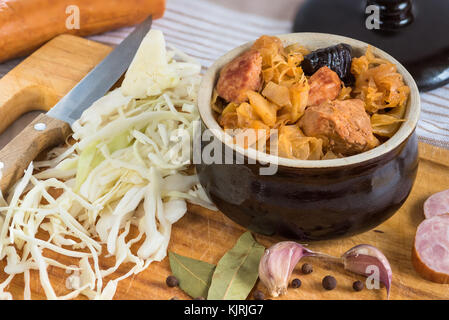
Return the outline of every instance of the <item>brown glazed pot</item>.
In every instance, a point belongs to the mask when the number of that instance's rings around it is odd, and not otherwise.
[[[214,116],[210,106],[211,97],[220,69],[227,63],[250,47],[251,42],[231,51],[215,62],[205,75],[200,88],[198,104],[202,122],[202,129],[213,129],[213,143],[220,146],[223,150],[218,163],[203,162],[196,165],[201,183],[211,199],[223,213],[239,224],[255,232],[267,235],[279,235],[287,238],[305,241],[324,240],[357,234],[375,227],[393,215],[407,199],[415,179],[418,165],[418,148],[415,130],[420,111],[420,101],[418,89],[411,75],[394,58],[374,47],[374,54],[395,63],[411,91],[404,122],[396,134],[386,142],[374,149],[355,156],[331,160],[297,160],[281,158],[259,153],[254,150],[245,150],[232,144],[224,135]],[[313,33],[297,33],[278,36],[286,44],[299,43],[311,50],[325,47],[343,42],[351,45],[355,56],[362,56],[368,44],[352,39],[333,35]],[[272,175],[260,175],[260,168],[277,164],[277,172]],[[234,164],[237,155],[245,159],[245,164]],[[201,142],[201,151],[205,151],[209,141]]]

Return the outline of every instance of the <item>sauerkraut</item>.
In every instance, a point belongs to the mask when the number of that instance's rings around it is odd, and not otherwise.
[[[251,69],[261,68],[261,75],[246,74],[243,70],[240,75],[232,73],[233,79],[241,78],[249,82],[248,77],[261,77],[263,85],[259,91],[242,89],[241,95],[246,94],[248,100],[242,103],[229,102],[219,96],[219,92],[213,91],[212,108],[216,113],[219,124],[226,130],[234,130],[237,136],[242,131],[275,129],[278,133],[277,137],[278,155],[282,157],[304,160],[327,160],[354,154],[349,150],[355,136],[357,141],[363,141],[363,137],[357,137],[358,132],[369,132],[370,140],[378,140],[384,141],[394,134],[404,120],[405,110],[410,91],[395,65],[386,60],[375,57],[370,46],[362,57],[352,58],[347,54],[348,79],[353,79],[353,83],[345,85],[335,72],[324,66],[315,73],[322,71],[320,77],[306,76],[300,66],[309,51],[299,44],[294,44],[284,48],[280,39],[276,37],[263,36],[256,40],[250,50],[258,52],[262,58],[261,66],[255,66]],[[354,123],[366,123],[368,128],[354,128],[354,132],[348,131],[351,126],[347,123],[342,123],[341,118],[334,121],[331,114],[328,119],[315,119],[317,127],[327,128],[337,125],[341,127],[334,129],[343,135],[337,138],[342,141],[348,140],[348,151],[342,153],[333,149],[332,138],[320,136],[308,136],[304,134],[299,125],[307,107],[324,104],[332,99],[339,100],[360,99],[364,104],[366,115],[362,112],[364,119]],[[376,146],[367,142],[365,147],[359,150],[368,150]],[[244,147],[256,147],[260,150],[260,146],[244,144]],[[327,49],[337,50],[338,45]],[[328,136],[336,136],[331,132],[327,132]],[[266,146],[264,152],[272,151]],[[220,73],[220,79],[227,76]],[[366,121],[366,117],[370,119],[371,125]],[[351,48],[347,45],[343,45],[344,49]],[[324,132],[318,128],[314,132]],[[244,63],[257,63],[251,60]],[[339,63],[332,63],[328,61],[329,66]],[[265,136],[270,140],[270,133]],[[261,141],[255,138],[254,143]],[[233,86],[234,91],[239,90]]]

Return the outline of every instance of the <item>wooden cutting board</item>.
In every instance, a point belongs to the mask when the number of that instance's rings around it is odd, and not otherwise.
[[[436,284],[423,279],[415,272],[411,263],[411,252],[416,228],[423,219],[423,203],[427,197],[436,192],[449,188],[449,151],[425,144],[420,144],[420,163],[417,180],[409,198],[400,210],[386,222],[375,229],[354,237],[331,241],[309,244],[311,249],[338,256],[356,244],[367,243],[375,246],[382,250],[389,260],[393,270],[393,282],[390,299],[449,299],[449,285]],[[65,35],[54,39],[40,49],[0,80],[0,131],[24,112],[33,109],[47,110],[72,87],[111,50],[109,47],[80,38]],[[216,264],[226,251],[230,249],[245,229],[234,223],[221,213],[206,210],[197,206],[189,206],[189,212],[181,220],[174,225],[169,249],[179,254]],[[352,289],[352,282],[364,278],[344,271],[342,267],[307,258],[303,261],[313,264],[314,270],[313,274],[305,275],[300,274],[300,263],[293,275],[303,281],[300,289],[292,289],[280,299],[383,299],[387,296],[385,290],[365,290],[356,293]],[[154,263],[144,272],[120,282],[115,299],[169,299],[175,295],[183,299],[190,298],[178,288],[168,288],[165,284],[165,278],[171,274],[167,257],[162,262]],[[64,270],[49,266],[50,278],[58,295],[68,293],[65,283],[67,275]],[[33,271],[31,277],[33,299],[44,299],[45,295],[39,283],[38,271]],[[18,275],[8,288],[16,299],[23,298],[23,275]],[[322,278],[329,274],[335,276],[338,282],[337,288],[332,291],[325,291],[321,285]],[[52,252],[44,251],[44,255],[54,258],[65,264],[76,264],[68,258],[62,258]],[[266,246],[280,240],[256,235],[256,239]],[[101,268],[105,269],[114,265],[114,260],[110,258],[102,258],[100,262]],[[125,273],[131,266],[123,265],[114,276],[106,279],[114,278]],[[266,291],[259,281],[256,286],[259,290]],[[6,275],[1,271],[0,280],[6,279]],[[3,271],[4,261],[0,266]]]

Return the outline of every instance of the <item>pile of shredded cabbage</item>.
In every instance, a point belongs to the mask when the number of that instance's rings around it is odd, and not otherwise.
[[[173,48],[167,52],[162,31],[151,30],[143,41],[127,73],[122,85],[93,104],[72,127],[75,144],[53,149],[46,160],[30,164],[23,178],[10,190],[8,199],[0,204],[0,258],[6,261],[5,272],[8,278],[0,284],[0,299],[12,299],[11,294],[5,290],[16,274],[24,274],[24,299],[31,299],[30,270],[38,270],[40,282],[48,299],[71,299],[81,294],[91,299],[112,299],[119,281],[144,270],[154,261],[161,261],[166,255],[172,225],[187,212],[186,201],[212,208],[191,167],[189,148],[194,121],[199,118],[196,107],[196,95],[200,80],[200,64]],[[67,270],[69,294],[58,297],[49,279],[48,265]],[[44,249],[78,260],[78,265],[66,265],[42,254]],[[100,269],[99,259],[104,244],[108,255],[115,257],[115,266],[105,270]],[[132,267],[126,274],[103,284],[103,278],[113,273],[121,264],[130,262]],[[129,240],[131,225],[138,228],[138,236]],[[136,253],[131,251],[131,245],[141,243]]]

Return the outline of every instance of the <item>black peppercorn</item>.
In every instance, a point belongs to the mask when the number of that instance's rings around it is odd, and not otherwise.
[[[179,285],[179,283],[178,279],[174,276],[168,276],[166,279],[166,283],[168,287],[175,287]]]
[[[336,287],[337,283],[336,279],[332,276],[328,275],[323,278],[322,283],[323,288],[327,290],[332,290]]]
[[[264,293],[259,290],[256,290],[253,295],[253,298],[256,300],[264,300],[265,298],[265,297]]]
[[[297,279],[293,279],[291,283],[292,288],[298,288],[300,287],[302,283],[301,280],[296,278]]]
[[[303,274],[309,274],[313,272],[313,268],[312,265],[306,263],[304,264],[303,264],[301,269]]]
[[[205,300],[205,298],[201,296],[199,297],[197,297],[192,300]]]
[[[364,285],[362,281],[356,281],[353,283],[353,287],[354,291],[358,291],[357,292],[362,290],[364,289]]]

